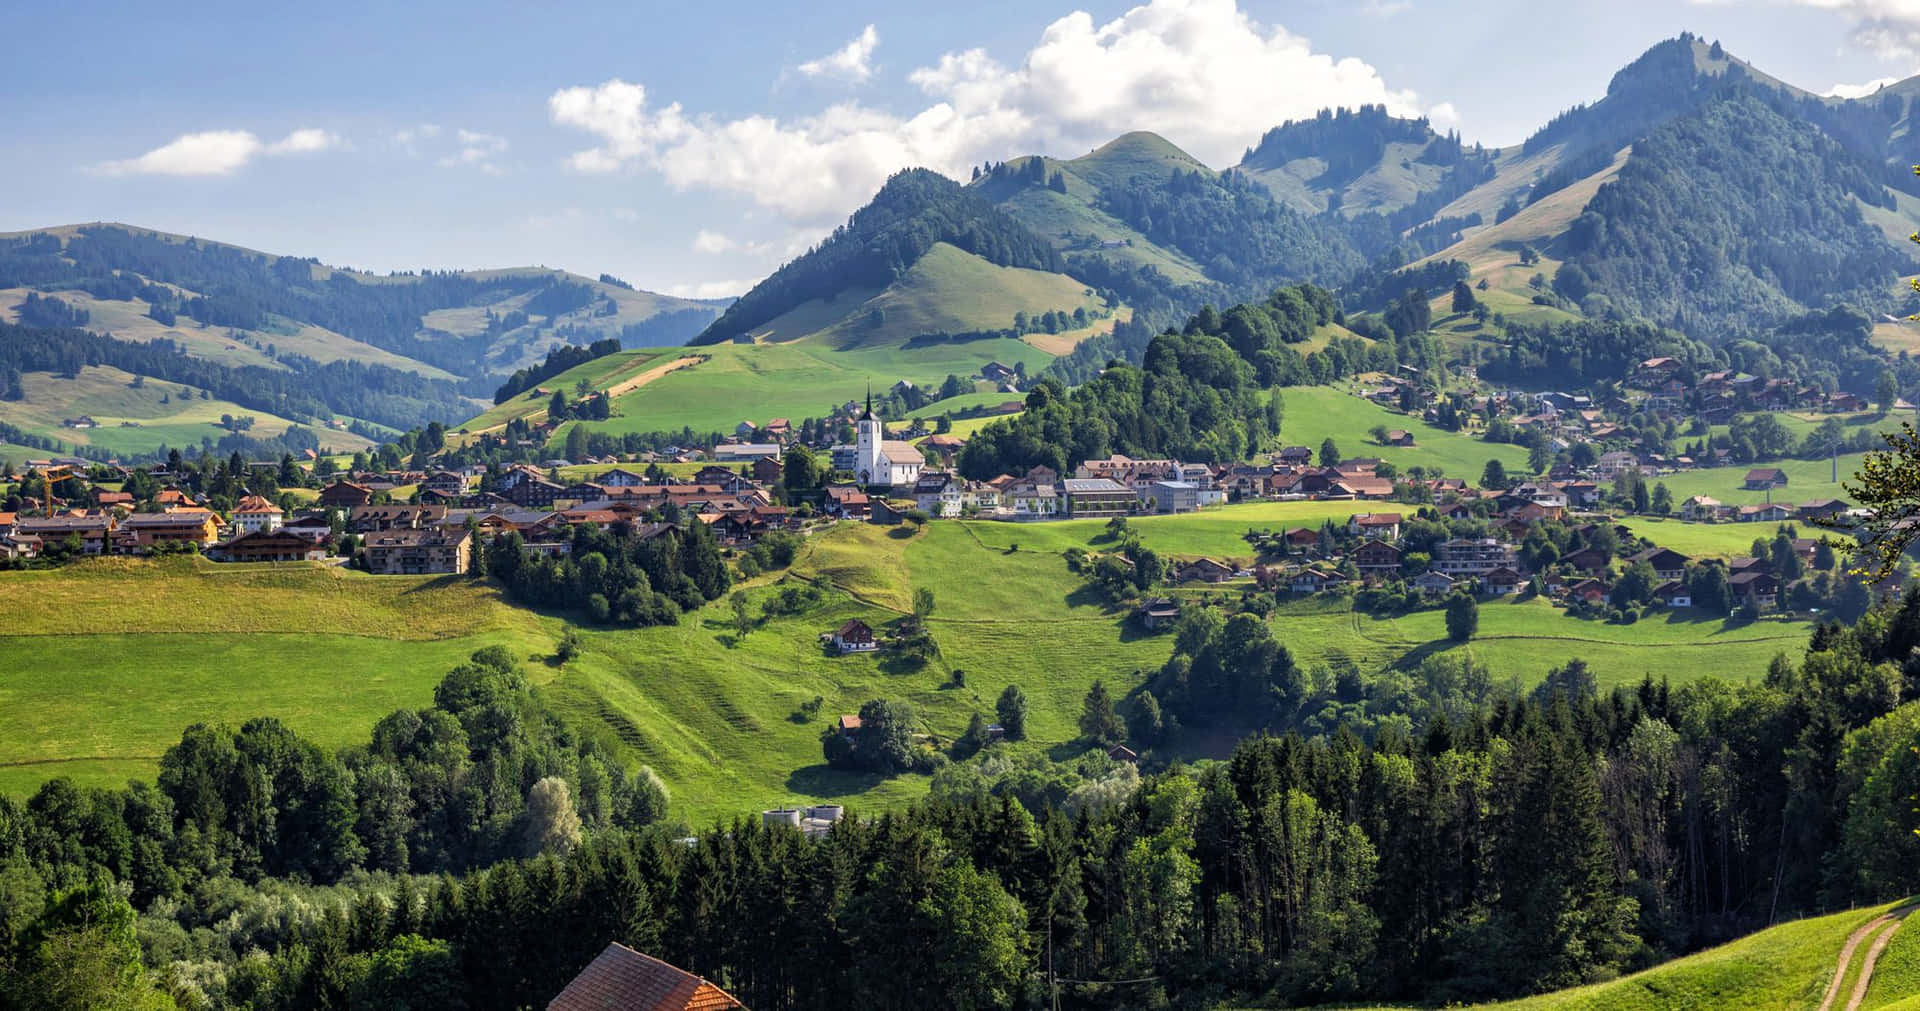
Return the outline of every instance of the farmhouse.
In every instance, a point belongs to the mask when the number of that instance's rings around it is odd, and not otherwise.
[[[718,986],[698,976],[613,941],[547,1005],[549,1011],[724,1011],[745,1006]]]
[[[224,543],[215,545],[207,553],[216,561],[237,562],[280,562],[325,560],[325,549],[308,538],[295,533],[261,530],[242,534]]]
[[[1718,518],[1725,507],[1719,500],[1703,495],[1690,497],[1683,502],[1681,509],[1682,517],[1689,521],[1705,521]]]
[[[1690,560],[1687,556],[1668,548],[1656,547],[1642,551],[1631,556],[1629,560],[1634,563],[1646,562],[1653,568],[1658,578],[1664,581],[1672,581],[1682,579],[1686,567]]]
[[[467,572],[471,563],[473,538],[464,528],[437,527],[428,529],[400,529],[368,534],[363,544],[363,554],[368,570],[376,574],[458,574]]]
[[[1181,583],[1198,581],[1212,583],[1224,582],[1232,577],[1234,571],[1232,567],[1210,558],[1204,557],[1183,565],[1176,569],[1175,581]]]
[[[1501,567],[1488,572],[1481,577],[1482,588],[1488,593],[1495,596],[1505,596],[1517,593],[1524,582],[1524,577],[1516,570],[1510,567]]]
[[[1402,550],[1386,540],[1368,540],[1351,553],[1356,566],[1364,576],[1391,577],[1399,572],[1402,560]]]
[[[1167,598],[1158,597],[1148,599],[1141,604],[1137,612],[1143,627],[1150,631],[1169,626],[1177,621],[1180,613],[1178,604]]]
[[[1429,596],[1443,596],[1452,590],[1456,582],[1453,578],[1441,573],[1430,570],[1422,573],[1413,580],[1413,585],[1423,594]]]
[[[1751,570],[1735,574],[1729,581],[1734,596],[1758,609],[1764,610],[1776,606],[1779,583],[1775,577],[1765,571]]]
[[[858,652],[871,652],[877,650],[878,644],[872,629],[864,622],[858,619],[851,619],[829,636],[829,642],[836,651],[843,655]],[[858,729],[858,717],[852,717],[854,730]],[[847,729],[846,724],[848,717],[842,717],[842,731]]]
[[[1404,516],[1399,513],[1357,513],[1350,519],[1350,528],[1368,540],[1398,540]]]
[[[1765,490],[1788,485],[1788,478],[1784,470],[1777,468],[1756,468],[1748,471],[1745,477],[1744,488],[1748,490]]]

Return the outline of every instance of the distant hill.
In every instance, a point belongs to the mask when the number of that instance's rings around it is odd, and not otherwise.
[[[468,416],[476,398],[490,397],[502,376],[539,361],[553,347],[610,338],[650,346],[683,342],[718,315],[725,303],[684,299],[642,291],[609,276],[592,279],[544,268],[375,275],[212,241],[116,224],[90,224],[0,235],[0,322],[20,325],[8,335],[68,327],[90,330],[127,345],[147,345],[161,352],[158,358],[113,350],[109,364],[157,381],[192,382],[212,376],[189,364],[165,365],[170,354],[201,360],[221,369],[218,381],[262,393],[277,381],[244,379],[249,372],[311,375],[307,386],[318,402],[302,397],[307,423],[330,424],[339,413],[379,426],[403,428]],[[82,391],[57,385],[36,387],[34,395],[51,415],[78,414]],[[0,424],[28,420],[0,402]]]

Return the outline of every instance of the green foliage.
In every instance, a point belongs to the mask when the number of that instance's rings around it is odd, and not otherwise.
[[[1120,743],[1125,737],[1126,729],[1103,682],[1096,679],[1085,697],[1079,727],[1082,736],[1097,746],[1104,747]]]
[[[1446,628],[1449,639],[1456,642],[1464,642],[1470,640],[1479,629],[1479,605],[1472,596],[1462,593],[1456,593],[1449,597],[1446,609]]]

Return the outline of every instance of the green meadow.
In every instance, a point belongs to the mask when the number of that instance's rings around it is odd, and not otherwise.
[[[1526,472],[1527,452],[1522,446],[1484,442],[1466,433],[1446,431],[1426,424],[1417,417],[1392,411],[1336,387],[1294,387],[1281,390],[1285,409],[1279,441],[1287,445],[1304,445],[1318,453],[1324,439],[1332,438],[1343,458],[1375,457],[1394,464],[1403,472],[1416,465],[1476,484],[1488,459],[1499,459],[1512,475]],[[1405,430],[1414,435],[1415,446],[1406,448],[1382,446],[1373,442],[1368,432],[1375,426]]]
[[[584,652],[563,666],[550,659],[565,622],[507,604],[486,585],[468,579],[366,576],[320,565],[218,566],[198,560],[98,560],[66,569],[0,574],[11,616],[0,649],[0,695],[13,731],[0,737],[0,790],[20,796],[55,774],[103,784],[153,775],[157,758],[190,722],[273,716],[330,747],[360,743],[374,722],[397,707],[426,705],[444,672],[479,646],[502,643],[522,659],[545,702],[584,730],[618,741],[633,762],[651,764],[673,788],[675,812],[698,824],[790,801],[838,800],[885,808],[924,793],[925,777],[878,778],[829,770],[821,760],[819,734],[834,718],[880,696],[912,702],[924,732],[951,741],[1010,684],[1019,684],[1030,701],[1031,748],[1071,747],[1082,698],[1095,678],[1122,695],[1140,686],[1171,655],[1172,637],[1147,635],[1068,572],[1063,551],[1106,544],[1100,524],[1071,521],[1046,524],[936,522],[922,531],[845,523],[810,538],[790,572],[765,575],[745,587],[756,612],[783,579],[819,579],[831,590],[811,611],[761,620],[742,638],[722,600],[671,627],[581,630]],[[1447,642],[1438,609],[1383,619],[1355,613],[1339,600],[1288,601],[1271,618],[1276,633],[1304,665],[1350,660],[1369,670],[1411,665],[1434,653],[1462,652],[1523,685],[1576,655],[1608,686],[1651,677],[1758,676],[1774,654],[1802,649],[1808,626],[1778,619],[1738,625],[1684,613],[1617,625],[1572,619],[1541,601],[1484,603],[1478,637],[1464,645]],[[1313,523],[1307,511],[1357,503],[1265,503],[1207,514],[1135,520],[1150,545],[1223,556],[1249,525]],[[921,587],[934,590],[937,657],[918,668],[887,656],[828,656],[818,638],[854,616],[881,628],[903,617]],[[1232,585],[1177,590],[1186,601],[1238,594]]]

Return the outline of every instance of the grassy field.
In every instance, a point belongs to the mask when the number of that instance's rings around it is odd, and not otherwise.
[[[111,367],[85,366],[72,381],[53,373],[28,373],[22,376],[27,395],[23,401],[0,401],[0,419],[30,432],[73,445],[90,446],[113,453],[131,455],[151,452],[163,445],[188,450],[199,446],[203,438],[218,440],[229,432],[219,425],[222,415],[255,417],[255,424],[246,434],[260,439],[284,434],[294,421],[221,400],[182,395],[186,387],[154,379],[135,389],[133,375]],[[348,452],[371,447],[371,441],[348,432],[310,425],[325,445]],[[86,430],[63,427],[63,419],[92,416],[100,426]]]
[[[584,379],[597,389],[604,389],[645,371],[660,352],[623,351],[581,364],[543,382],[539,386],[549,390],[563,390],[571,400],[578,383]],[[500,426],[516,418],[545,418],[551,394],[543,395],[529,390],[493,407],[459,426],[460,430],[477,432]]]
[[[790,574],[764,576],[746,590],[757,601],[781,578],[824,578],[834,589],[812,612],[769,619],[740,640],[721,601],[668,628],[583,630],[584,655],[561,668],[546,663],[563,623],[502,603],[494,592],[469,580],[365,576],[313,565],[222,567],[195,560],[100,560],[68,569],[0,574],[0,593],[10,602],[8,634],[0,639],[0,698],[16,731],[0,739],[0,790],[19,795],[58,773],[101,784],[152,774],[154,761],[189,722],[273,715],[330,746],[358,743],[374,721],[396,707],[424,705],[443,672],[478,646],[501,642],[523,657],[549,704],[582,724],[602,726],[673,786],[676,812],[698,824],[785,801],[840,799],[880,808],[907,801],[926,789],[921,776],[886,780],[829,770],[821,763],[818,736],[825,724],[874,697],[912,701],[926,732],[951,740],[1011,682],[1030,698],[1033,748],[1069,745],[1086,686],[1099,677],[1120,694],[1133,690],[1170,655],[1171,638],[1144,635],[1087,590],[1060,555],[1067,547],[1104,545],[1102,524],[1069,521],[1035,525],[941,522],[912,537],[906,530],[846,524],[811,538]],[[1772,620],[1739,627],[1683,615],[1618,626],[1571,619],[1541,602],[1484,605],[1480,636],[1466,646],[1446,643],[1438,610],[1388,620],[1354,614],[1339,602],[1288,602],[1272,619],[1278,636],[1309,666],[1347,658],[1368,669],[1409,664],[1434,652],[1464,649],[1503,678],[1530,681],[1574,655],[1587,660],[1605,684],[1763,670],[1768,658],[1804,644],[1806,625]],[[1147,542],[1168,553],[1231,555],[1246,528],[1311,524],[1365,503],[1260,503],[1195,515],[1135,520]],[[935,591],[934,631],[941,655],[921,669],[875,656],[831,657],[820,651],[817,636],[856,616],[880,627],[899,618],[920,586]],[[812,718],[800,713],[815,697],[822,701]],[[1221,591],[1188,588],[1188,598]]]
[[[9,601],[6,634],[0,636],[0,705],[7,713],[8,732],[0,735],[0,792],[22,795],[56,774],[99,785],[152,776],[158,756],[193,722],[277,716],[297,731],[331,747],[363,742],[373,722],[399,707],[426,705],[444,673],[481,645],[503,644],[528,657],[550,653],[558,623],[500,603],[495,592],[468,580],[366,576],[314,565],[221,567],[195,559],[152,561],[106,559],[64,569],[0,574],[0,596]],[[538,679],[547,669],[536,662],[528,667]]]
[[[1294,387],[1282,391],[1285,408],[1280,440],[1287,445],[1306,445],[1317,453],[1323,439],[1332,437],[1344,458],[1375,457],[1395,464],[1403,473],[1416,464],[1475,484],[1489,459],[1499,458],[1512,474],[1526,471],[1527,450],[1513,445],[1483,442],[1465,433],[1448,432],[1426,424],[1416,417],[1390,411],[1371,402],[1333,387]],[[1375,425],[1412,432],[1416,445],[1408,449],[1375,445],[1367,434]]]
[[[1783,526],[1793,528],[1796,536],[1818,539],[1825,531],[1807,524],[1739,523],[1690,523],[1676,518],[1626,517],[1618,521],[1639,536],[1692,557],[1723,558],[1747,555],[1755,538],[1772,539]]]
[[[1678,1008],[1702,1011],[1796,1011],[1819,1006],[1845,941],[1853,931],[1894,906],[1888,905],[1844,912],[1786,923],[1713,948],[1612,981],[1514,1001],[1475,1007],[1513,1011],[1666,1011]],[[1912,989],[1895,990],[1897,982],[1913,980],[1914,960],[1920,948],[1897,934],[1876,968],[1875,982],[1862,1008],[1889,1008],[1912,997]],[[1878,985],[1884,975],[1890,984],[1885,989]],[[1836,1007],[1845,1006],[1845,992]]]
[[[1756,465],[1779,468],[1787,474],[1789,484],[1771,491],[1771,501],[1794,505],[1802,502],[1832,498],[1849,499],[1843,484],[1852,480],[1865,454],[1851,454],[1838,457],[1837,462],[1826,460],[1785,460]],[[1769,492],[1762,490],[1747,490],[1743,486],[1748,465],[1703,469],[1656,476],[1650,479],[1667,485],[1676,509],[1684,500],[1695,495],[1705,495],[1730,504],[1760,504],[1769,501]],[[1836,472],[1839,480],[1832,479]]]

